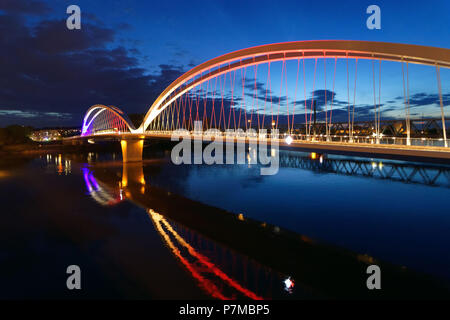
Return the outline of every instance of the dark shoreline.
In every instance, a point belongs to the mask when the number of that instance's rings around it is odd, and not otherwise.
[[[101,145],[97,144],[93,145],[64,145],[61,143],[45,144],[31,143],[26,144],[22,144],[10,145],[0,147],[0,155],[2,158],[6,156],[15,156],[13,157],[21,156],[38,155],[40,154],[57,153],[89,152],[114,151],[116,150],[119,151],[121,146],[117,145]]]

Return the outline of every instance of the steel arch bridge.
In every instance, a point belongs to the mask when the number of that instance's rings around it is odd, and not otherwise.
[[[139,127],[135,128],[123,112],[117,108],[95,105],[88,110],[84,118],[82,136],[88,136],[105,134],[132,137],[154,136],[180,129],[194,131],[194,124],[201,124],[202,129],[217,129],[221,131],[245,129],[267,130],[280,129],[282,134],[292,136],[293,140],[317,141],[322,140],[328,142],[336,141],[332,135],[340,134],[340,144],[343,135],[347,143],[357,143],[362,136],[372,139],[372,144],[379,144],[383,137],[383,127],[381,96],[381,66],[383,61],[393,61],[401,64],[403,91],[404,115],[403,124],[396,130],[403,138],[393,142],[413,147],[411,142],[416,131],[411,126],[411,121],[408,65],[413,64],[429,66],[436,69],[437,90],[439,94],[440,116],[430,120],[437,124],[440,137],[436,137],[443,146],[447,148],[446,122],[440,72],[441,68],[450,68],[450,49],[405,44],[363,41],[337,40],[322,40],[320,41],[300,41],[264,45],[240,50],[220,56],[205,62],[193,68],[174,81],[159,95],[150,107]],[[373,124],[362,131],[355,120],[358,110],[356,100],[358,64],[360,60],[371,61],[373,86]],[[334,61],[333,80],[328,82],[328,89],[335,88],[337,60],[344,60],[347,72],[347,122],[341,123],[339,132],[333,132],[333,107],[335,103],[333,94],[327,99],[327,80],[326,61]],[[306,98],[305,60],[314,61],[314,76],[311,82],[313,90],[319,86],[316,82],[317,66],[318,60],[323,60],[324,76],[325,83],[319,85],[325,89],[324,109],[321,113],[324,119],[317,124],[315,97]],[[296,61],[295,95],[288,95],[287,61]],[[281,69],[279,97],[272,98],[276,89],[271,88],[271,65],[273,75],[275,62],[281,63]],[[349,61],[354,64],[353,91],[350,96]],[[263,85],[257,79],[262,69],[266,75]],[[295,102],[302,88],[304,93],[302,104]],[[303,80],[304,87],[298,88],[299,78]],[[293,102],[289,103],[288,96],[294,96]],[[282,101],[282,94],[286,94],[286,99]],[[240,96],[234,94],[241,92]]]
[[[99,104],[90,107],[86,113],[83,120],[82,129],[82,135],[107,134],[109,133],[118,134],[126,132],[132,132],[136,130],[134,126],[125,113],[118,108],[114,106],[107,106]]]
[[[349,41],[324,40],[320,41],[299,41],[265,45],[244,49],[220,56],[203,63],[187,72],[177,79],[164,90],[151,106],[140,128],[143,132],[157,116],[161,112],[183,94],[209,80],[216,77],[238,69],[270,62],[291,60],[327,58],[335,58],[372,59],[429,65],[450,68],[450,50],[446,49],[403,44],[361,41]]]

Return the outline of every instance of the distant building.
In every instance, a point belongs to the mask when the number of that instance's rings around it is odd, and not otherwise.
[[[62,140],[62,138],[67,137],[79,135],[81,134],[81,129],[79,128],[46,128],[42,129],[34,130],[30,136],[30,139],[37,142],[48,142],[53,141]]]

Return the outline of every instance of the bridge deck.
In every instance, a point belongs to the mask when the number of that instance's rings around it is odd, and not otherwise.
[[[450,148],[434,146],[414,146],[386,144],[355,143],[345,142],[331,142],[299,140],[294,140],[289,144],[283,139],[276,139],[281,147],[285,147],[303,149],[323,151],[333,151],[372,154],[376,156],[384,155],[414,157],[421,157],[433,159],[446,159],[450,160]],[[166,133],[148,133],[140,134],[122,133],[120,134],[98,134],[94,135],[70,137],[65,139],[67,141],[94,139],[92,140],[104,140],[141,139],[156,139],[171,140],[172,134]],[[235,137],[233,142],[248,142],[258,143],[258,138],[253,138]],[[191,140],[195,140],[212,141],[211,137],[205,135],[191,134]],[[227,141],[232,140],[228,136]]]

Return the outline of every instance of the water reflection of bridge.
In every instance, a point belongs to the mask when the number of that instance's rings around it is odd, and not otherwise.
[[[385,180],[394,182],[418,184],[430,186],[450,187],[450,165],[429,163],[401,161],[388,159],[372,159],[368,158],[343,156],[314,152],[309,153],[293,151],[283,150],[279,152],[279,165],[280,167],[311,171],[318,174],[335,174],[361,178]],[[226,170],[231,175],[241,170],[244,170],[255,177],[254,181],[263,180],[265,176],[260,175],[259,164],[251,165],[215,165],[222,170]],[[182,179],[186,178],[193,170],[201,170],[208,165],[184,165],[182,166],[176,166],[177,178]]]
[[[123,201],[128,200],[145,207],[149,217],[159,235],[173,255],[195,280],[200,288],[210,296],[217,299],[249,299],[258,300],[284,297],[291,292],[294,282],[283,290],[283,280],[289,279],[285,274],[255,260],[250,257],[222,244],[187,226],[157,212],[149,207],[161,209],[161,205],[165,206],[164,202],[168,200],[178,204],[181,198],[173,196],[164,191],[146,187],[142,165],[136,164],[125,164],[122,171],[122,179],[114,182],[110,179],[111,175],[103,175],[101,167],[97,169],[97,175],[90,169],[85,166],[82,170],[87,190],[94,200],[103,206],[113,206]],[[192,209],[192,202],[186,199],[183,214],[189,216],[194,212],[199,213],[197,203]],[[298,284],[294,297],[312,297],[312,292],[305,293],[305,288]],[[227,215],[227,220],[243,222],[245,220],[242,216],[235,219],[234,215]],[[113,170],[118,167],[108,168]],[[194,217],[194,222],[199,220]]]
[[[326,154],[322,154],[312,153],[308,156],[299,156],[298,153],[284,152],[280,152],[280,166],[308,170],[320,173],[332,173],[336,174],[395,181],[406,183],[413,183],[438,186],[445,186],[450,187],[450,167],[447,166],[405,162],[392,161],[370,160],[359,158],[350,159],[346,158],[333,157],[328,158]]]
[[[427,277],[406,269],[383,263],[367,255],[359,254],[325,245],[275,226],[249,219],[240,214],[234,214],[190,200],[149,184],[144,177],[142,162],[122,166],[116,164],[110,165],[100,164],[84,169],[86,185],[90,193],[94,193],[93,199],[97,202],[101,193],[101,205],[113,205],[121,201],[128,200],[145,208],[157,231],[175,257],[206,293],[213,297],[222,299],[245,298],[249,299],[294,297],[299,298],[337,297],[360,298],[430,297],[429,294],[439,297],[448,296],[448,290]],[[382,267],[384,280],[391,285],[384,287],[382,294],[368,292],[360,278],[367,266],[374,263]],[[290,296],[283,287],[288,275],[295,281],[295,288]]]
[[[175,256],[198,282],[200,287],[213,297],[220,299],[231,299],[243,297],[255,300],[271,297],[270,287],[258,285],[261,282],[265,284],[274,282],[273,279],[280,283],[280,277],[269,268],[236,252],[209,239],[189,228],[175,222],[169,222],[165,217],[151,209],[147,211],[154,224],[157,231]]]

